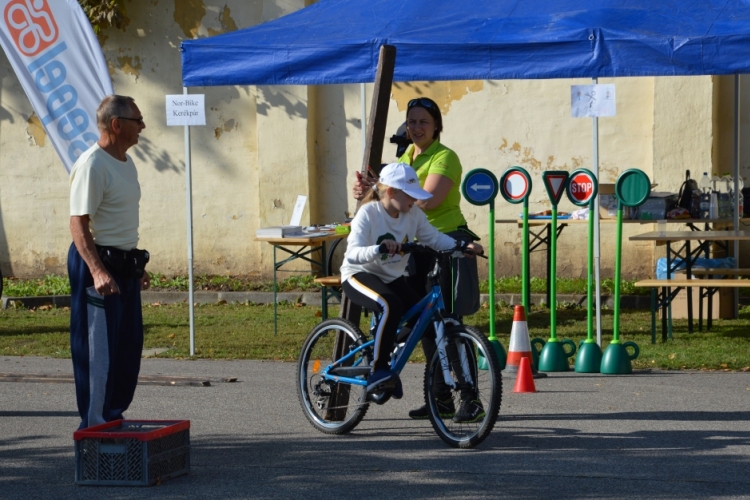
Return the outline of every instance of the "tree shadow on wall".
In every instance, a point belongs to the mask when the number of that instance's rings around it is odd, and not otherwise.
[[[292,117],[308,118],[308,103],[304,102],[288,93],[285,89],[273,86],[257,86],[258,95],[256,104],[257,114],[267,116],[269,110],[273,107],[283,107],[288,115]]]
[[[138,159],[141,163],[152,162],[157,172],[166,172],[171,171],[179,173],[185,171],[185,164],[184,160],[176,160],[168,151],[163,148],[158,146],[152,141],[145,136],[141,135],[137,146],[130,150],[131,155]]]

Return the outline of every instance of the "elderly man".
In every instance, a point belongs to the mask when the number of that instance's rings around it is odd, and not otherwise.
[[[78,409],[82,420],[79,429],[123,418],[123,412],[129,407],[136,389],[143,343],[143,328],[140,291],[149,288],[149,278],[145,268],[148,258],[148,252],[136,248],[138,240],[140,188],[136,168],[127,150],[138,142],[139,134],[145,127],[142,115],[132,98],[110,94],[102,101],[97,111],[97,122],[100,133],[99,141],[81,155],[70,173],[70,229],[73,241],[68,254],[68,270],[71,287],[71,312],[70,335]]]

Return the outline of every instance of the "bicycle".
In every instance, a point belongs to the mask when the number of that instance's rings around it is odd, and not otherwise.
[[[431,321],[435,326],[438,348],[433,358],[426,363],[424,379],[424,395],[432,427],[441,439],[450,446],[461,448],[471,448],[482,442],[489,434],[494,426],[500,409],[502,393],[502,379],[499,364],[493,348],[485,336],[476,328],[462,324],[459,319],[446,312],[438,277],[447,260],[456,250],[436,251],[422,245],[406,243],[401,246],[403,254],[413,251],[428,252],[436,257],[435,265],[429,275],[431,290],[400,319],[396,343],[391,359],[391,372],[399,375]],[[326,434],[343,434],[352,430],[362,421],[371,403],[383,404],[391,398],[393,389],[372,393],[366,391],[373,355],[374,336],[379,315],[373,314],[369,338],[352,322],[340,318],[323,321],[310,332],[303,345],[298,364],[297,381],[298,395],[304,414],[315,428]],[[474,422],[454,422],[451,413],[446,411],[446,404],[457,409],[461,396],[472,395],[483,405],[485,415]],[[439,375],[450,388],[452,401],[439,400],[434,393],[434,382]],[[417,320],[411,330],[405,325],[416,316]],[[381,253],[387,252],[382,244]]]

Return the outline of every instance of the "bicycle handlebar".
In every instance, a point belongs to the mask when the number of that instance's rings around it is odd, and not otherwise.
[[[487,259],[487,257],[482,254],[477,254],[472,250],[465,247],[466,242],[460,242],[460,240],[454,248],[447,250],[435,250],[427,246],[416,243],[409,243],[411,242],[402,243],[400,253],[405,254],[414,252],[419,253],[429,253],[435,255],[449,255],[456,252],[460,252],[466,255],[472,255]],[[389,252],[385,243],[381,243],[378,248],[378,252],[381,254],[388,254]]]

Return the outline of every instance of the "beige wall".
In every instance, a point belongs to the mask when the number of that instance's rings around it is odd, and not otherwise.
[[[193,88],[190,92],[206,94],[207,126],[192,128],[194,252],[196,273],[269,275],[272,270],[271,246],[252,241],[257,227],[287,223],[298,194],[309,197],[303,222],[339,222],[356,208],[349,189],[362,162],[361,85],[308,86]],[[270,20],[303,7],[310,0],[133,0],[127,3],[129,23],[124,30],[107,29],[101,39],[116,92],[134,97],[145,115],[147,127],[138,146],[131,151],[139,168],[143,197],[141,205],[141,245],[153,252],[151,270],[167,274],[187,273],[184,131],[181,127],[165,126],[165,94],[182,93],[179,45],[184,39],[210,36]],[[530,210],[550,208],[540,175],[546,169],[592,168],[592,120],[570,118],[570,84],[588,84],[590,80],[410,82],[394,84],[385,141],[403,124],[407,100],[425,94],[440,103],[444,114],[443,142],[457,151],[467,173],[472,168],[488,168],[500,176],[509,166],[520,165],[531,172],[534,186]],[[601,181],[611,183],[627,168],[642,168],[662,190],[677,191],[687,168],[697,177],[703,171],[729,171],[732,159],[733,77],[600,79],[617,85],[617,117],[599,119],[599,148]],[[68,242],[68,178],[4,55],[0,57],[0,261],[3,273],[34,277],[46,273],[64,273]],[[558,276],[584,276],[586,229],[568,227],[559,239]],[[520,232],[514,225],[497,225],[496,234],[497,274],[520,273]],[[626,244],[624,276],[643,275],[653,272],[653,246]],[[602,262],[604,278],[613,272],[614,225],[602,225]],[[487,207],[462,206],[471,227],[486,239],[488,228]],[[516,218],[520,208],[497,198],[496,218]],[[750,105],[742,110],[743,143],[749,138]],[[543,274],[544,255],[532,255],[533,274]],[[395,145],[385,142],[383,161],[394,161]],[[369,114],[372,85],[366,85],[365,105]],[[559,210],[570,211],[577,208],[563,200]],[[624,236],[642,231],[640,227],[627,227]],[[750,95],[750,80],[742,86],[743,95]],[[750,159],[743,151],[743,174]]]

